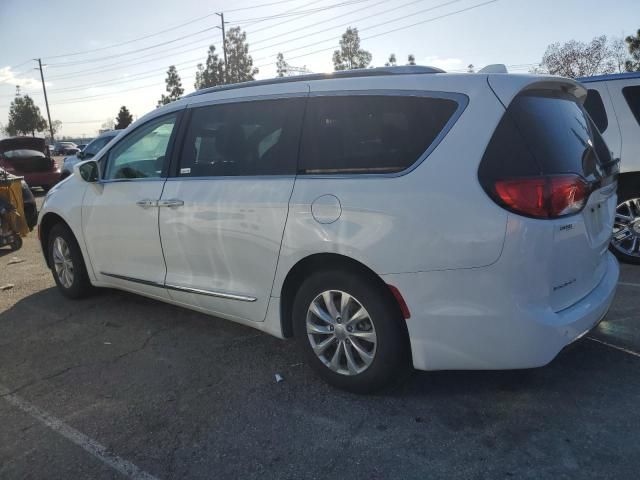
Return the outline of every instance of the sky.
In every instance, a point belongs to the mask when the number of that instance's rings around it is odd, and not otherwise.
[[[436,66],[448,71],[465,70],[470,63],[478,67],[494,63],[507,64],[510,71],[523,72],[539,62],[549,43],[572,40],[588,41],[599,35],[618,37],[631,34],[640,28],[640,9],[636,0],[240,0],[234,2],[219,0],[159,0],[149,1],[113,0],[97,2],[82,0],[0,0],[0,128],[7,123],[9,106],[19,84],[22,94],[30,94],[46,119],[45,103],[36,59],[41,57],[52,119],[62,121],[61,135],[91,138],[124,104],[136,118],[153,109],[165,88],[166,69],[175,64],[187,94],[192,91],[197,63],[205,61],[208,45],[213,44],[222,53],[219,12],[224,12],[226,28],[239,26],[246,31],[250,54],[259,70],[258,79],[275,77],[276,54],[282,51],[288,64],[314,72],[332,72],[332,54],[348,25],[360,30],[361,46],[373,55],[372,66],[383,66],[390,53],[395,53],[401,65],[413,53],[418,64]]]

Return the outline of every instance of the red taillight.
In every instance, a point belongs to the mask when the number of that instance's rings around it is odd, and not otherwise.
[[[500,201],[509,209],[517,213],[537,218],[555,218],[579,212],[585,205],[590,192],[589,184],[581,177],[577,175],[556,175],[530,178],[500,180],[495,182],[495,191]]]

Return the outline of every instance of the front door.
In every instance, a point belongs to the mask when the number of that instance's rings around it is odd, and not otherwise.
[[[264,321],[273,282],[295,177],[299,137],[307,87],[300,85],[300,97],[231,102],[193,108],[175,177],[167,180],[160,202],[160,231],[167,267],[166,286],[172,299],[227,318],[254,321]]]
[[[100,283],[166,299],[167,293],[163,286],[166,269],[161,247],[158,228],[158,204],[165,181],[166,162],[178,114],[173,113],[150,121],[133,131],[120,141],[101,159],[102,175],[101,181],[88,187],[84,198],[82,216],[84,236],[92,268]]]

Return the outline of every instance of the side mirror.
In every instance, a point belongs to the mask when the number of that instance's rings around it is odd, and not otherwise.
[[[99,171],[99,166],[97,162],[92,160],[88,160],[77,164],[73,167],[75,174],[81,178],[86,182],[90,183],[94,183],[98,182],[100,178]]]
[[[85,155],[83,151],[79,151],[76,153],[76,157],[80,159],[81,160],[83,160],[85,157]]]

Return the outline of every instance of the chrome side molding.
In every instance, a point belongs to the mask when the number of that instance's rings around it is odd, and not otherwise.
[[[100,274],[110,277],[135,283],[178,291],[227,299],[246,302],[255,302],[258,298],[248,296],[223,292],[219,292],[193,288],[170,284],[162,284],[162,283],[145,280],[135,278],[101,271]]]
[[[196,294],[216,297],[240,301],[247,302],[255,302],[258,298],[253,297],[223,292],[218,292],[181,286],[177,285],[169,284],[165,284],[164,287],[168,289]]]

